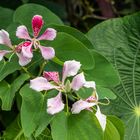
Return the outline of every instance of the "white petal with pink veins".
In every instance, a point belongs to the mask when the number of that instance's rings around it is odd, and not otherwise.
[[[30,80],[30,88],[35,89],[33,90],[39,91],[48,90],[56,88],[56,86],[53,86],[53,85],[49,83],[47,79],[43,77],[38,77],[32,80]]]
[[[12,46],[11,41],[9,37],[9,33],[6,31],[2,29],[1,31],[0,29],[0,44],[6,45],[7,46],[11,48],[12,48]]]
[[[106,125],[106,116],[105,115],[101,113],[99,106],[97,106],[97,110],[96,114],[95,114],[103,130],[104,131],[105,131]]]
[[[55,57],[55,52],[53,48],[51,47],[49,47],[39,46],[42,56],[45,60],[47,60],[51,59]]]
[[[53,115],[63,110],[64,108],[64,104],[62,100],[62,95],[60,92],[56,97],[48,99],[47,102],[47,113]]]
[[[67,61],[64,63],[63,70],[63,76],[62,81],[63,83],[66,78],[67,77],[73,76],[77,74],[81,66],[80,62],[73,60],[69,60],[71,61]]]
[[[44,23],[43,18],[42,20],[42,16],[38,15],[35,15],[32,19],[32,26],[34,37],[37,37],[39,34],[42,27]]]
[[[31,58],[28,58],[22,55],[24,54],[21,53],[16,53],[19,58],[19,64],[22,66],[24,66],[31,62]]]
[[[54,40],[56,36],[56,30],[52,28],[50,28],[46,29],[46,31],[37,39],[40,40]]]
[[[18,27],[16,33],[16,35],[18,38],[31,40],[31,38],[30,37],[27,29],[26,26],[22,25]]]
[[[88,109],[93,106],[97,104],[95,103],[89,103],[86,101],[80,100],[76,102],[72,105],[72,110],[71,108],[72,114],[77,114],[81,112],[82,110],[87,109]]]
[[[6,54],[12,52],[10,51],[4,50],[0,50],[0,62]]]
[[[85,78],[83,72],[79,74],[74,77],[71,84],[71,88],[76,91],[77,91],[82,87],[83,87],[86,81],[85,82]]]

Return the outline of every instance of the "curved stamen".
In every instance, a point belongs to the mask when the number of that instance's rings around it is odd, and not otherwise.
[[[40,45],[39,39],[38,41],[36,38],[33,38],[32,41],[35,49],[38,49],[38,45],[39,47]]]
[[[105,105],[109,105],[110,104],[110,100],[106,97],[105,98],[107,102],[106,103],[100,102],[98,102],[98,104]]]

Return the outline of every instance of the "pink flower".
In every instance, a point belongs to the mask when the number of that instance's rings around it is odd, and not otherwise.
[[[80,100],[76,102],[72,105],[72,109],[71,110],[73,114],[77,114],[81,112],[81,111],[86,109],[91,110],[90,108],[96,105],[97,105],[98,101],[98,97],[96,91],[94,94],[85,100],[80,99]]]
[[[91,107],[95,106],[95,105],[97,106],[97,110],[95,115],[97,118],[103,130],[104,131],[105,131],[106,123],[106,117],[105,115],[101,113],[99,106],[97,105],[98,103],[98,94],[96,92],[95,90],[95,93],[91,96],[85,100],[80,100],[76,102],[72,105],[72,110],[71,108],[72,114],[77,114],[81,112],[81,111],[86,109],[87,110],[92,111]]]
[[[71,110],[73,114],[77,114],[81,112],[82,110],[87,109],[88,109],[93,106],[97,104],[94,102],[90,102],[92,103],[82,100],[81,98],[80,100],[76,102],[72,105],[72,109]]]
[[[0,44],[7,45],[5,46],[9,47],[10,50],[0,50],[0,62],[6,54],[14,52],[15,53],[16,53],[19,58],[19,64],[22,66],[24,66],[28,64],[31,60],[33,56],[32,53],[32,48],[31,50],[32,43],[28,41],[25,41],[25,42],[18,45],[16,47],[12,46],[11,41],[9,37],[9,33],[8,32],[4,30],[0,30]]]
[[[59,96],[57,95],[56,97],[49,99],[48,100],[49,104],[51,99],[51,104],[54,100],[54,105],[56,104],[55,101],[57,98],[58,96],[58,100],[61,105],[61,106],[55,106],[57,111],[53,111],[54,107],[50,108],[49,109],[48,113],[53,114],[58,113],[58,109],[59,111],[63,110],[62,105],[63,103],[61,96],[61,92],[67,93],[68,89],[66,88],[71,88],[68,90],[70,90],[77,91],[82,87],[87,87],[87,88],[91,87],[93,88],[95,87],[95,83],[92,81],[88,81],[88,83],[85,79],[83,72],[79,74],[77,74],[81,66],[80,62],[78,62],[74,60],[69,60],[71,61],[67,61],[64,63],[62,77],[62,82],[60,81],[58,72],[44,72],[43,75],[44,77],[38,77],[32,80],[31,79],[30,86],[31,88],[37,91],[47,90],[54,89],[55,89],[59,91]],[[68,77],[72,77],[70,76],[75,76],[72,80],[72,82],[67,85],[66,86],[67,82],[65,82]],[[51,108],[53,110],[51,111]],[[48,104],[47,107],[48,109]],[[39,79],[41,78],[41,80]],[[49,105],[50,107],[50,104]]]
[[[32,80],[30,80],[30,88],[31,88],[37,91],[40,91],[47,90],[45,91],[56,88],[58,87],[53,85],[54,84],[49,83],[47,79],[43,77],[38,77]]]
[[[55,56],[55,52],[53,48],[51,47],[45,47],[40,45],[39,41],[42,40],[54,40],[56,36],[56,30],[52,28],[47,28],[43,34],[39,36],[39,34],[41,30],[44,23],[43,18],[42,20],[42,16],[38,15],[35,15],[32,19],[32,26],[33,34],[33,38],[31,37],[30,36],[28,31],[26,27],[27,26],[22,25],[17,28],[16,35],[18,38],[27,40],[31,41],[34,46],[35,49],[39,48],[44,59],[46,60],[51,59]]]
[[[13,49],[10,38],[9,37],[8,31],[7,33],[5,30],[0,30],[0,44],[1,44],[5,45],[9,47],[9,49]],[[0,50],[0,62],[2,60],[5,55],[12,52],[11,50]]]
[[[30,81],[30,88],[31,88],[37,91],[41,91],[46,90],[46,91],[52,89],[58,89],[59,87],[50,83],[50,81],[49,83],[50,78],[48,78],[49,80],[45,79],[47,78],[41,77],[38,77]],[[64,109],[64,105],[62,99],[61,95],[62,96],[61,92],[60,91],[57,96],[53,98],[48,99],[47,102],[47,112],[52,115],[57,113],[63,110]],[[53,79],[57,81],[55,82],[58,82],[58,79],[56,79],[58,77],[54,77],[53,74],[51,74],[52,78],[55,78]],[[54,75],[56,75],[56,72],[54,72]],[[45,77],[48,75],[44,74]]]
[[[18,45],[15,49],[15,51],[17,55],[19,58],[19,64],[22,66],[24,66],[28,64],[31,60],[33,56],[32,51],[32,43],[28,41],[26,41]]]

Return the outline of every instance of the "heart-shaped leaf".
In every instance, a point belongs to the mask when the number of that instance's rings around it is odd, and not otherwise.
[[[69,34],[73,36],[84,44],[87,48],[92,49],[93,49],[93,45],[92,44],[89,40],[86,35],[75,28],[69,26],[63,25],[59,25],[52,24],[48,25],[48,26],[53,28],[57,30],[59,32],[63,32]]]
[[[51,128],[52,130],[52,134],[53,140],[62,140],[60,139],[67,140],[102,140],[103,138],[103,133],[98,121],[95,116],[91,112],[87,111],[83,111],[79,114],[67,116],[64,112],[62,112],[56,115],[52,122]]]
[[[45,24],[49,24],[54,23],[59,24],[63,24],[62,22],[55,14],[45,7],[37,4],[25,4],[21,6],[17,9],[16,10],[14,14],[13,21],[19,23],[23,25],[26,25],[30,30],[31,28],[31,20],[34,15],[39,15],[43,16],[43,21],[44,19]]]
[[[60,60],[64,61],[71,60],[75,60],[80,61],[80,62],[82,65],[83,69],[92,69],[94,66],[94,60],[91,54],[90,53],[90,52],[85,45],[74,37],[69,34],[62,32],[61,32],[57,34],[57,36],[55,40],[51,42],[48,42],[48,45],[54,47],[55,51],[56,51],[56,55]]]
[[[0,22],[1,20],[0,25],[0,29],[6,29],[6,28],[12,21],[13,16],[14,12],[13,10],[6,8],[0,7]]]
[[[44,95],[39,92],[36,92],[36,91],[29,88],[29,85],[25,85],[20,91],[20,93],[22,97],[21,115],[21,124],[23,129],[24,135],[28,137],[36,130],[36,134],[34,135],[38,136],[47,126],[51,120],[52,118],[52,116],[48,115],[46,111],[46,99]]]

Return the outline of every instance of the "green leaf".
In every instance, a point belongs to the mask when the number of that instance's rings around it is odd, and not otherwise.
[[[21,127],[20,121],[20,117],[18,116],[6,129],[4,132],[3,137],[1,137],[5,140],[30,140],[24,136],[23,131]]]
[[[6,8],[0,7],[0,29],[6,29],[6,28],[12,21],[14,11],[10,9]]]
[[[112,92],[109,88],[105,88],[100,86],[96,86],[97,94],[98,92],[99,99],[105,99],[106,98],[111,99],[115,99],[116,97],[115,93]]]
[[[20,26],[20,24],[18,23],[11,22],[11,23],[7,28],[6,30],[9,34],[9,36],[13,45],[17,45],[21,43],[22,42],[24,41],[16,37],[16,31],[18,26]]]
[[[110,20],[109,20],[98,25],[90,30],[87,35],[92,42],[95,47],[99,52],[107,57],[114,66],[115,68],[118,72],[120,80],[120,84],[119,84],[113,88],[113,91],[117,96],[116,100],[113,100],[106,110],[109,114],[113,114],[118,116],[122,119],[125,124],[125,140],[140,140],[140,85],[140,25],[140,13],[137,13],[132,15],[121,18]]]
[[[37,137],[36,137],[32,135],[31,137],[27,137],[24,135],[22,127],[21,128],[20,116],[18,115],[16,119],[8,126],[4,132],[3,137],[2,135],[2,139],[7,140],[34,140],[32,139],[39,140],[52,140],[51,137],[50,132],[48,128],[43,131],[43,133],[42,133]]]
[[[120,137],[120,135],[117,129],[113,124],[111,121],[107,120],[106,128],[104,134],[104,140],[112,140],[113,137],[113,140],[121,140]]]
[[[21,115],[21,122],[24,134],[28,137],[36,130],[36,132],[35,136],[38,136],[47,126],[51,120],[52,118],[52,116],[48,115],[46,111],[46,100],[44,96],[39,92],[37,92],[28,87],[30,86],[29,85],[25,85],[20,91],[20,93],[22,97]]]
[[[40,115],[39,124],[35,132],[35,137],[37,137],[42,134],[42,133],[46,128],[49,123],[50,123],[54,116],[52,116],[46,113],[46,100],[44,103],[44,106],[41,111]]]
[[[52,24],[48,26],[51,27],[57,30],[57,32],[63,32],[71,35],[76,38],[76,39],[80,41],[89,49],[93,49],[93,45],[92,44],[87,37],[87,36],[75,28],[69,26],[63,25],[58,25]]]
[[[35,137],[35,140],[52,140],[51,133],[49,129],[47,127],[39,136]]]
[[[62,32],[58,33],[56,39],[54,41],[50,42],[49,43],[50,46],[54,47],[55,51],[56,51],[56,55],[59,59],[63,61],[71,60],[75,59],[74,60],[80,61],[83,67],[83,69],[90,69],[94,67],[94,61],[89,51],[83,43],[78,40],[74,37],[66,33],[60,33]]]
[[[120,140],[124,140],[124,131],[125,133],[124,129],[124,125],[122,121],[118,118],[115,116],[110,116],[112,115],[108,116],[107,115],[107,119],[113,123],[113,124],[117,129],[120,135]]]
[[[80,95],[78,96],[81,97],[82,99],[86,99],[93,94],[93,88],[80,88],[77,92],[76,90],[76,94]]]
[[[19,23],[23,25],[25,25],[29,28],[31,29],[31,21],[33,16],[36,15],[41,15],[43,18],[45,24],[49,24],[54,23],[59,24],[63,24],[61,20],[53,13],[50,10],[43,6],[36,4],[25,4],[21,6],[15,11],[13,19],[13,21]]]
[[[1,65],[0,74],[0,81],[2,81],[5,77],[14,72],[17,70],[18,70],[22,67],[18,64],[17,60],[18,62],[17,58],[18,60],[17,56],[16,56],[12,57],[12,58],[9,63],[9,61],[6,62],[0,61],[0,67]]]
[[[95,63],[95,67],[91,70],[86,71],[85,74],[86,72],[86,77],[88,80],[92,80],[96,82],[96,85],[99,85],[105,87],[111,87],[119,83],[119,79],[118,75],[116,71],[113,67],[113,66],[104,56],[100,54],[96,51],[92,50],[91,53],[94,59]]]
[[[62,66],[60,65],[57,64],[59,63],[54,63],[53,61],[49,61],[46,66],[44,70],[47,71],[55,71],[59,72],[59,76],[62,72]]]
[[[12,105],[15,94],[20,88],[24,82],[28,79],[29,79],[29,75],[25,74],[21,74],[20,76],[15,79],[11,85],[9,84],[5,81],[0,82],[0,97],[2,101],[2,110],[10,110]]]
[[[56,115],[52,122],[52,123],[51,127],[53,140],[102,140],[103,138],[103,133],[101,128],[98,122],[98,121],[95,116],[91,112],[87,111],[83,111],[79,114],[67,116],[64,112],[62,112]]]

